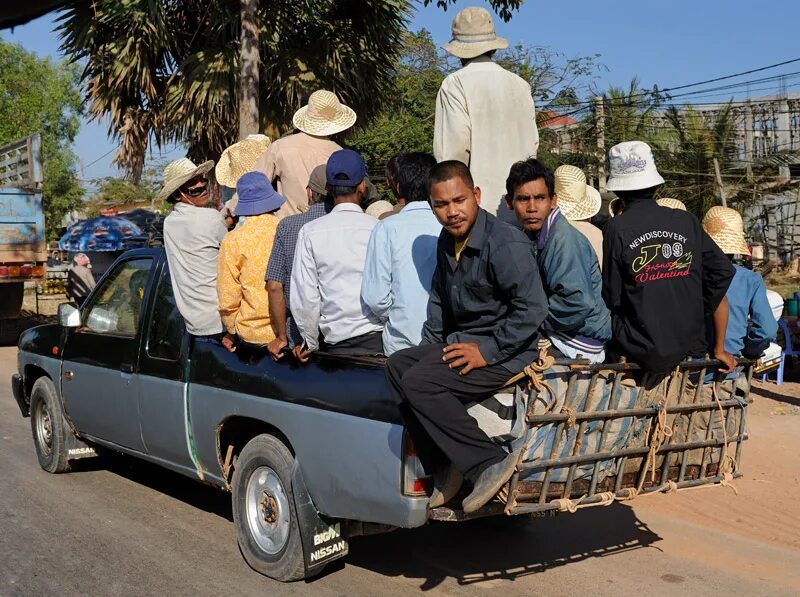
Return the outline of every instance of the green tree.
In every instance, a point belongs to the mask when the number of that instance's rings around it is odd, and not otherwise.
[[[77,68],[62,62],[56,62],[48,58],[40,58],[19,46],[0,40],[0,144],[9,143],[19,138],[39,132],[42,137],[42,144],[44,184],[42,189],[48,238],[53,238],[58,234],[64,214],[81,205],[83,190],[76,177],[75,167],[76,159],[71,147],[80,125],[81,105]]]

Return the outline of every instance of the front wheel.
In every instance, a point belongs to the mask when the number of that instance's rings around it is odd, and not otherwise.
[[[253,569],[274,579],[287,582],[305,578],[304,560],[299,526],[291,484],[294,457],[284,444],[272,435],[255,436],[244,448],[238,458],[232,481],[232,508],[239,546],[244,558]]]
[[[34,383],[31,394],[30,417],[33,439],[38,460],[41,468],[50,473],[57,473],[68,472],[71,468],[67,456],[68,435],[70,431],[66,421],[52,381],[46,377],[41,377]]]

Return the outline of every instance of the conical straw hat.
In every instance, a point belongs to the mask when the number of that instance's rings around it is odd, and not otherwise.
[[[597,190],[587,184],[585,174],[581,169],[571,165],[562,165],[554,171],[555,185],[555,190],[558,197],[558,205],[563,215],[569,220],[576,221],[589,219],[599,212],[602,202],[601,194]]]
[[[231,188],[236,188],[238,180],[244,174],[253,170],[256,162],[269,146],[272,141],[265,135],[248,135],[246,138],[232,145],[224,150],[215,169],[216,180],[220,185]]]
[[[206,175],[214,166],[214,161],[207,161],[198,166],[193,163],[190,159],[184,157],[174,161],[167,165],[164,170],[164,184],[157,197],[158,202],[168,198],[178,189],[187,182],[198,176]]]
[[[677,199],[673,198],[661,198],[656,200],[656,203],[660,206],[683,211],[687,211],[686,205],[681,201]]]
[[[750,255],[750,250],[745,239],[743,221],[741,215],[733,209],[720,206],[715,206],[708,211],[702,221],[703,228],[725,254],[731,254]]]
[[[316,136],[328,136],[345,130],[353,126],[357,118],[356,113],[349,107],[341,103],[335,94],[326,90],[318,90],[311,94],[307,105],[302,107],[294,114],[293,123],[296,128],[308,134]]]

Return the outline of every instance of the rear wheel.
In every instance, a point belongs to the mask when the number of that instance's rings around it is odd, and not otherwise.
[[[292,581],[302,579],[305,575],[305,570],[300,531],[291,485],[291,481],[294,459],[290,451],[280,440],[270,435],[260,435],[249,442],[239,455],[233,477],[232,488],[233,515],[237,529],[238,543],[244,558],[253,569],[267,576],[282,581]]]
[[[69,471],[71,467],[67,457],[67,442],[69,430],[52,381],[46,377],[41,377],[34,383],[31,394],[30,416],[33,439],[39,463],[43,470],[52,473],[60,473]]]

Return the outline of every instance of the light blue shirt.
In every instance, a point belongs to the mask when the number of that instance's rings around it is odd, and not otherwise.
[[[743,354],[750,357],[758,357],[775,338],[777,333],[777,324],[768,301],[764,281],[760,275],[741,266],[735,265],[735,274],[726,294],[729,305],[729,312],[725,343],[725,350],[736,356]]]
[[[384,352],[387,356],[399,350],[420,345],[423,325],[427,317],[427,307],[433,274],[436,267],[436,251],[438,238],[442,228],[427,202],[415,201],[405,206],[400,213],[380,221],[372,231],[368,246],[361,292],[362,300],[374,314],[384,321],[383,342]]]

